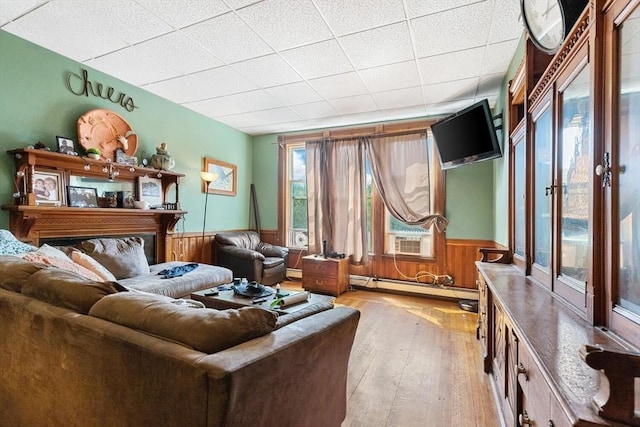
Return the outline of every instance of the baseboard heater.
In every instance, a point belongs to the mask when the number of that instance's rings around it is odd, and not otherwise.
[[[350,275],[349,281],[350,285],[356,288],[368,289],[385,290],[405,293],[463,300],[478,300],[478,291],[474,289],[444,286],[444,287],[421,283],[389,279],[375,279],[371,277]],[[287,269],[287,276],[291,278],[302,278],[302,273],[300,269]]]

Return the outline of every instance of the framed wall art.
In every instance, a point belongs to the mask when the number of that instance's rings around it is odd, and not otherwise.
[[[68,200],[68,205],[73,207],[90,208],[94,208],[98,207],[97,189],[90,187],[85,187],[67,186]]]
[[[63,173],[61,172],[49,171],[40,171],[36,170],[33,174],[32,181],[33,191],[35,195],[35,205],[53,205],[58,206],[65,205],[65,197]]]
[[[162,180],[158,178],[153,178],[146,176],[138,177],[138,200],[148,202],[150,207],[156,207],[161,206],[164,202],[162,187]]]
[[[56,136],[57,145],[57,151],[64,154],[77,155],[75,144],[73,139],[61,136]]]
[[[204,158],[203,170],[212,174],[216,178],[207,185],[203,180],[203,192],[207,192],[213,194],[217,194],[235,196],[237,191],[237,166],[232,164],[209,158]]]

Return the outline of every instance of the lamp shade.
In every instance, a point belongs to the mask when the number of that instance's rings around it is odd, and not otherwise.
[[[215,181],[218,177],[216,173],[202,171],[201,170],[200,175],[202,179],[203,180],[208,183]]]

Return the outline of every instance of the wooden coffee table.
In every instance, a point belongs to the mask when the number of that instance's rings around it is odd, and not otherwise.
[[[329,302],[333,303],[335,297],[310,293],[307,301],[284,307],[277,307],[271,308],[270,305],[273,302],[275,294],[262,298],[266,301],[259,303],[254,303],[252,298],[236,294],[233,290],[220,290],[218,295],[209,296],[205,295],[210,290],[200,290],[192,293],[190,297],[195,300],[202,302],[207,307],[221,310],[232,308],[239,308],[248,306],[259,307],[276,311],[282,314],[292,313],[316,303]],[[300,291],[282,289],[280,293],[296,293]]]

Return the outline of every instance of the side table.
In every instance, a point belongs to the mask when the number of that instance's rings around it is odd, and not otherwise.
[[[320,293],[327,293],[338,297],[342,293],[347,291],[349,284],[348,259],[325,258],[318,255],[303,256],[302,271],[302,287],[307,290]]]

